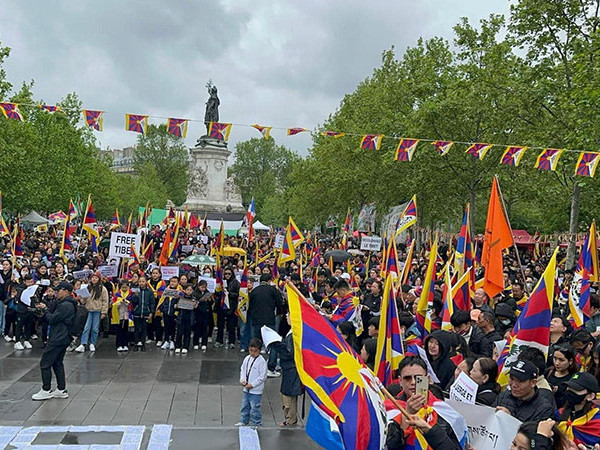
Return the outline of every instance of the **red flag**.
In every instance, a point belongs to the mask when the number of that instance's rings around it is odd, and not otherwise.
[[[484,283],[483,289],[491,298],[504,290],[503,267],[503,260],[502,258],[503,250],[513,245],[513,239],[510,225],[502,204],[500,189],[497,177],[494,177],[488,208],[483,247],[481,259],[481,264],[485,268]]]

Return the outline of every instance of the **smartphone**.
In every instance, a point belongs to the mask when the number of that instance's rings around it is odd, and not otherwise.
[[[417,375],[415,376],[416,388],[416,394],[418,395],[422,395],[426,400],[428,397],[429,380],[428,376],[421,376]]]

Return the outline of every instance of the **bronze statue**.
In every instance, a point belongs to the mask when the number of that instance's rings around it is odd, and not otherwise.
[[[209,99],[206,103],[206,108],[204,120],[207,130],[207,135],[209,128],[210,122],[218,122],[219,118],[218,108],[220,103],[219,99],[217,95],[217,87],[213,85],[210,79],[206,86],[208,90],[209,95]]]

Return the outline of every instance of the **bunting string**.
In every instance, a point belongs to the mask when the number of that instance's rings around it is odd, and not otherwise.
[[[373,151],[379,150],[384,139],[398,141],[393,160],[407,163],[411,162],[419,144],[430,143],[441,157],[445,156],[455,144],[468,146],[465,152],[469,154],[475,159],[483,160],[492,148],[505,148],[499,164],[515,167],[519,165],[526,151],[531,150],[541,151],[537,157],[534,168],[545,171],[555,171],[559,160],[563,153],[579,154],[574,174],[585,177],[593,177],[600,161],[600,152],[572,149],[566,149],[535,146],[521,146],[506,144],[443,140],[427,138],[408,138],[401,135],[365,134],[331,130],[323,131],[301,127],[287,128],[254,124],[210,122],[208,135],[215,139],[227,141],[233,126],[254,128],[266,139],[270,138],[273,130],[285,131],[289,137],[305,132],[311,132],[335,139],[344,138],[360,138],[358,146],[364,150]],[[155,115],[145,115],[84,109],[82,111],[85,125],[97,131],[103,131],[104,114],[123,115],[125,119],[125,130],[142,134],[147,132],[149,118],[166,120],[167,131],[177,137],[186,138],[189,122],[205,124],[205,120],[167,117]],[[34,107],[53,113],[63,112],[60,106],[43,104],[0,102],[0,110],[6,119],[24,122],[24,117],[18,106]]]

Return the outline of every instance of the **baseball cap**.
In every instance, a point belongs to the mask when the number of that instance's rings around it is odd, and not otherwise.
[[[513,376],[520,381],[524,381],[537,378],[538,374],[537,367],[533,362],[519,360],[510,368],[509,375]]]
[[[578,372],[573,375],[570,380],[566,382],[566,386],[578,391],[582,390],[586,390],[589,392],[597,393],[600,390],[597,379],[590,373],[584,372]]]
[[[58,290],[59,290],[63,289],[68,291],[71,292],[73,291],[73,287],[71,283],[64,281],[58,284],[57,289]]]
[[[350,274],[346,273],[342,273],[341,278],[346,280],[350,280],[351,278]]]

